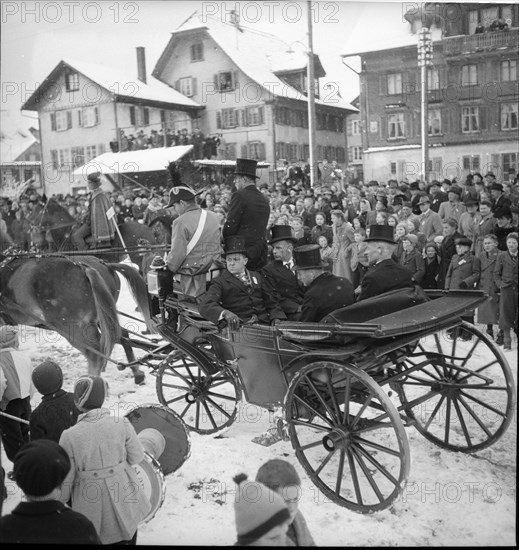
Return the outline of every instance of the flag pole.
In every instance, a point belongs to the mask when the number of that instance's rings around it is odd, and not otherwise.
[[[115,220],[115,211],[112,205],[106,212],[107,218],[111,221],[112,221],[114,225],[124,250],[129,257],[130,255],[124,240],[117,224]]]

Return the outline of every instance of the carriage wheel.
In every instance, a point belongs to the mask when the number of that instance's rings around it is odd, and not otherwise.
[[[410,451],[405,429],[395,407],[379,385],[368,375],[352,365],[326,361],[317,361],[306,366],[292,379],[285,400],[285,412],[290,438],[298,460],[318,488],[335,502],[356,512],[367,513],[385,509],[396,499],[408,476],[410,465]]]
[[[241,398],[241,387],[235,375],[230,369],[225,368],[215,371],[212,365],[199,365],[189,354],[176,349],[160,366],[157,373],[156,390],[160,402],[176,412],[191,430],[201,434],[211,434],[229,426],[234,422],[237,414],[238,403]]]
[[[396,383],[404,410],[419,432],[426,438],[441,447],[456,451],[473,452],[486,448],[499,439],[511,422],[515,400],[515,388],[512,374],[504,355],[490,339],[471,324],[464,322],[453,329],[433,334],[421,339],[413,354],[401,361],[405,369],[420,367]]]

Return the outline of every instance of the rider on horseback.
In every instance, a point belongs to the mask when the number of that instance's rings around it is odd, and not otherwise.
[[[95,248],[109,246],[115,235],[115,222],[107,218],[107,212],[112,206],[111,202],[101,187],[100,172],[96,172],[88,175],[88,187],[91,192],[88,209],[81,225],[73,231],[70,238],[79,251],[88,249],[88,245],[85,239],[91,235]]]

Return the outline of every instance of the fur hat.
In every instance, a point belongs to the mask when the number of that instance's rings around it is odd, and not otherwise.
[[[63,372],[59,365],[53,361],[47,360],[38,365],[32,372],[32,380],[37,391],[43,395],[53,394],[61,389],[63,382]]]
[[[240,474],[233,479],[238,486],[236,493],[234,506],[235,514],[235,520],[238,538],[237,545],[247,545],[259,539],[275,527],[289,521],[290,515],[287,507],[282,497],[261,483],[248,481],[246,474]]]
[[[37,497],[46,496],[62,484],[71,467],[70,459],[67,453],[57,442],[47,439],[38,439],[22,446],[14,458],[13,467],[14,480],[26,495]]]
[[[107,392],[107,382],[101,377],[96,377],[85,375],[76,380],[74,387],[74,401],[78,409],[84,412],[101,407],[105,399]]]
[[[19,340],[18,339],[18,330],[15,326],[3,325],[0,328],[0,349],[13,347],[18,344]]]

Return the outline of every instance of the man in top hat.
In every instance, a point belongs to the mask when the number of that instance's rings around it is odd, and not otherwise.
[[[212,267],[219,268],[221,260],[221,249],[220,224],[218,216],[215,212],[200,208],[195,199],[196,195],[195,191],[186,185],[177,185],[170,190],[168,208],[172,207],[177,215],[172,224],[171,246],[167,258],[167,266],[170,271],[178,275],[181,290],[184,294],[196,297],[206,291],[206,274]]]
[[[226,220],[222,232],[223,239],[233,236],[238,236],[244,239],[248,260],[249,269],[258,270],[265,266],[267,262],[268,249],[266,233],[270,210],[269,200],[256,188],[256,173],[257,161],[249,159],[236,159],[235,182],[236,190],[232,195]]]
[[[425,235],[426,242],[433,241],[436,236],[442,235],[442,222],[440,216],[431,209],[431,200],[427,194],[423,194],[419,199],[418,204],[421,210],[421,213],[419,217],[419,231]]]
[[[459,223],[460,218],[462,213],[466,212],[466,208],[464,204],[460,202],[462,191],[460,187],[456,185],[452,185],[448,193],[448,200],[440,205],[438,213],[443,222],[447,219],[453,218]]]
[[[100,171],[87,175],[88,185],[90,192],[89,205],[82,224],[71,234],[71,240],[78,250],[86,250],[88,246],[85,239],[91,235],[95,247],[109,246],[115,235],[115,221],[107,218],[107,211],[113,206],[109,198],[101,188]]]
[[[391,257],[396,247],[396,242],[394,241],[393,230],[392,226],[376,225],[372,225],[369,229],[369,237],[365,238],[366,248],[366,255],[370,266],[363,278],[360,287],[360,293],[357,299],[359,301],[379,295],[392,290],[414,286],[411,272],[404,267],[396,263]]]
[[[261,271],[264,279],[265,288],[270,293],[279,295],[279,303],[286,315],[288,320],[295,321],[299,320],[300,313],[304,295],[303,289],[299,286],[295,272],[295,267],[293,259],[294,244],[297,239],[293,237],[290,226],[280,225],[274,225],[271,230],[271,238],[269,243],[272,247],[273,260],[266,265]]]
[[[494,212],[498,209],[505,207],[510,208],[511,204],[511,200],[504,193],[504,188],[501,183],[493,182],[489,188],[491,196],[493,203],[492,211]]]
[[[334,310],[348,306],[355,302],[353,284],[345,278],[336,276],[325,270],[326,265],[321,259],[318,245],[312,244],[298,247],[294,249],[297,278],[301,286],[306,289],[301,308],[301,313],[299,321],[312,322],[318,322]]]
[[[248,258],[244,238],[236,236],[226,238],[224,249],[226,267],[220,275],[212,281],[207,292],[200,296],[198,302],[200,314],[206,319],[216,324],[224,321],[233,330],[239,329],[240,322],[270,324],[277,320],[286,320],[286,316],[279,304],[276,296],[267,291],[260,273],[247,270]]]

